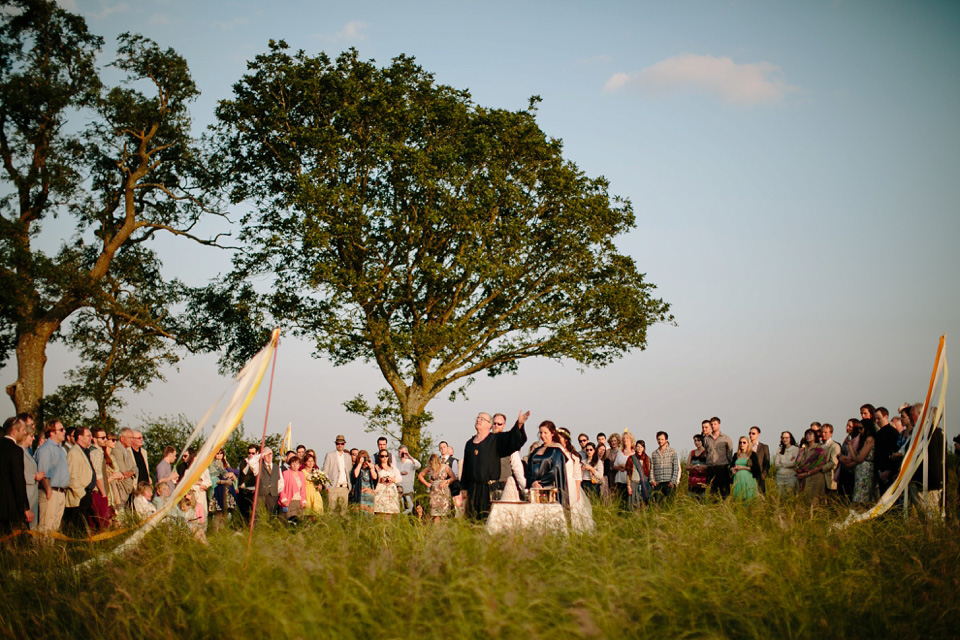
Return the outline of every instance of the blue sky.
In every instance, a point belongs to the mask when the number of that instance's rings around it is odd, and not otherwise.
[[[477,379],[465,401],[434,400],[432,433],[458,446],[470,435],[476,412],[532,410],[532,420],[552,419],[578,433],[629,429],[649,443],[664,428],[677,448],[685,451],[702,418],[718,414],[733,437],[756,423],[769,443],[785,428],[797,435],[814,419],[842,426],[864,401],[889,407],[923,398],[940,334],[960,337],[958,290],[960,222],[960,4],[949,2],[231,2],[73,0],[60,3],[86,16],[91,30],[111,40],[122,31],[140,32],[184,55],[203,94],[192,111],[199,129],[209,123],[217,100],[227,98],[250,58],[266,50],[268,39],[284,39],[294,48],[334,55],[350,46],[383,64],[401,53],[412,55],[441,82],[470,90],[477,104],[521,110],[531,95],[542,96],[538,121],[547,134],[564,140],[565,155],[588,174],[607,176],[613,193],[632,199],[638,228],[618,241],[672,305],[678,325],[652,328],[647,351],[631,353],[610,367],[582,372],[570,363],[524,361],[517,376]],[[372,444],[359,419],[344,413],[342,401],[384,387],[374,366],[358,363],[337,369],[310,356],[310,346],[287,339],[279,353],[269,429],[280,432],[292,421],[296,440],[325,451],[338,432],[359,446]],[[166,381],[131,399],[126,415],[178,413],[197,420],[227,382],[217,379],[214,357],[188,357]],[[178,252],[168,271],[196,283],[225,267],[225,257],[171,242]],[[51,392],[71,360],[54,347],[45,382]],[[247,432],[263,427],[264,397],[247,412]]]

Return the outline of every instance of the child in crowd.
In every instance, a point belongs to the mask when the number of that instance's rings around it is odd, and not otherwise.
[[[179,502],[179,511],[190,532],[202,543],[206,544],[205,524],[201,518],[197,517],[196,512],[196,501],[193,491],[185,495],[183,499]]]
[[[134,507],[135,511],[140,518],[145,519],[154,514],[157,509],[151,501],[153,497],[153,485],[149,482],[145,481],[139,483],[134,501]]]
[[[159,483],[155,486],[154,493],[154,497],[152,501],[154,507],[158,510],[164,506],[168,500],[170,495],[170,487],[169,483]]]

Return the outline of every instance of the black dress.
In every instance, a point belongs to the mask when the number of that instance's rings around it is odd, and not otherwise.
[[[500,475],[500,459],[506,457],[519,450],[526,441],[526,434],[518,422],[511,430],[499,433],[491,433],[479,443],[475,443],[472,438],[466,442],[463,456],[460,482],[461,488],[467,492],[466,512],[468,516],[482,520],[486,519],[490,510],[490,492],[492,485],[498,482]]]

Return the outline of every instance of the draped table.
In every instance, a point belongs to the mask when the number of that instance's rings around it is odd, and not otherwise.
[[[567,533],[567,523],[562,504],[558,503],[539,503],[508,501],[493,501],[485,528],[488,533],[497,534],[510,530],[525,529],[551,530],[560,533]]]

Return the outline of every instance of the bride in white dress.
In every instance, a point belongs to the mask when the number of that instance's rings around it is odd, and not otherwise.
[[[561,437],[566,460],[565,467],[569,499],[569,510],[571,527],[574,532],[586,532],[593,531],[595,526],[592,514],[592,506],[588,497],[581,488],[582,472],[581,462],[579,456],[572,447],[569,432],[565,429],[558,430]]]

